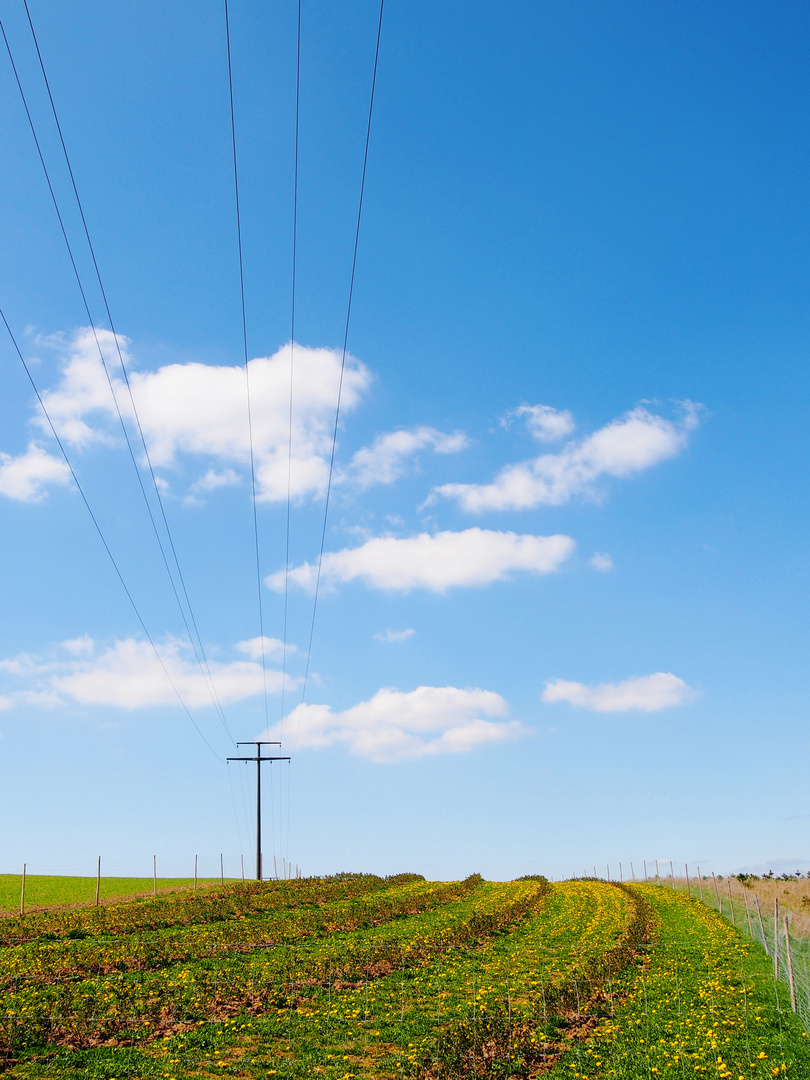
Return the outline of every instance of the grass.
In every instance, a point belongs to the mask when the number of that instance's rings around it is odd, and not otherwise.
[[[655,912],[651,947],[636,966],[628,966],[611,985],[608,999],[602,1003],[600,1022],[589,1037],[553,1069],[548,1080],[598,1080],[615,1077],[619,1080],[710,1077],[720,1080],[772,1080],[779,1077],[810,1078],[810,1041],[798,1017],[791,1012],[787,987],[774,981],[772,966],[759,946],[748,941],[713,911],[680,892],[653,886],[640,886],[638,890]]]
[[[751,878],[744,884],[733,876],[714,881],[710,878],[698,883],[694,880],[689,881],[689,895],[703,900],[707,906],[717,910],[722,906],[722,914],[751,938],[761,943],[763,929],[769,950],[773,949],[774,933],[774,899],[779,901],[779,944],[781,963],[785,962],[783,951],[785,947],[783,920],[786,913],[789,919],[792,956],[802,971],[805,982],[810,961],[810,882],[806,879],[792,880]],[[687,890],[686,880],[676,878],[674,884],[675,889]],[[669,888],[674,883],[669,879]]]
[[[95,901],[96,877],[29,875],[26,879],[25,903],[27,911],[58,906],[71,906]],[[100,890],[100,901],[106,902],[153,894],[153,878],[107,877],[102,876]],[[20,909],[21,875],[0,875],[0,914],[18,914]],[[179,878],[166,879],[158,877],[158,892],[164,892],[193,887],[193,879]],[[220,879],[199,879],[199,886],[220,885]]]

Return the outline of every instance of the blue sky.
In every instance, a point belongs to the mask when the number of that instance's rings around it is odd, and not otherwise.
[[[128,430],[136,433],[116,350],[120,347],[225,723],[193,654],[154,538],[7,58],[0,57],[5,156],[0,181],[0,302],[150,635],[204,740],[183,711],[127,600],[47,429],[10,340],[3,338],[0,407],[0,706],[1,870],[91,871],[99,851],[112,871],[149,873],[153,852],[167,872],[251,862],[253,774],[224,762],[236,740],[279,734],[293,764],[268,767],[264,850],[316,872],[355,869],[501,877],[670,858],[722,870],[784,858],[809,861],[807,693],[808,231],[808,15],[798,4],[395,4],[385,9],[341,416],[308,681],[302,702],[379,8],[303,2],[287,656],[282,664],[290,357],[296,5],[230,4],[268,695],[262,688],[223,12],[220,4],[126,5],[29,3],[115,324],[117,346],[101,303],[21,1],[7,0],[1,13]],[[140,450],[139,473],[159,514]]]

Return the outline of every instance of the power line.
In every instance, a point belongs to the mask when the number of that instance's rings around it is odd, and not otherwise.
[[[269,728],[269,715],[262,593],[256,484],[250,388],[243,258],[237,158],[230,35],[228,0],[224,1],[231,129],[239,271],[243,348],[246,385],[250,464],[257,590],[264,700],[265,722]]]
[[[217,692],[182,571],[157,480],[142,427],[112,316],[71,163],[27,1],[23,0],[28,21],[51,108],[94,268],[135,420],[172,555],[195,634],[197,645],[188,625],[160,539],[155,530],[161,552],[184,623],[198,663],[209,686],[209,690],[221,721],[229,738],[233,741]],[[147,500],[147,508],[152,519],[151,509]]]
[[[27,2],[23,0],[39,62],[84,230],[131,404],[174,560],[197,639],[196,643],[186,615],[143,482],[135,454],[89,306],[88,301],[33,120],[5,30],[0,19],[0,27],[27,118],[85,310],[141,492],[166,571],[197,662],[221,722],[229,738],[233,741],[216,689],[196,622],[173,540],[132,392],[118,337],[115,329],[74,175]]]
[[[315,587],[302,694],[298,712],[298,718],[292,753],[294,757],[300,730],[301,717],[305,701],[313,640],[325,543],[329,505],[333,476],[342,391],[345,369],[352,304],[367,167],[383,17],[384,0],[380,0],[380,6],[364,154],[358,207],[342,354],[329,469]]]
[[[232,803],[239,845],[240,854],[244,855],[244,848],[236,805],[236,801],[234,792],[231,772],[228,766],[227,772]]]
[[[208,748],[218,760],[222,760],[210,744],[200,729],[180,693],[148,629],[94,513],[49,413],[37,386],[4,313],[0,307],[0,316],[35,394],[45,417],[99,537],[140,625],[176,696],[185,713]]]
[[[127,372],[83,207],[27,0],[23,0],[28,22],[81,220],[123,375],[174,562],[188,610],[187,618],[141,476],[141,475],[98,335],[51,180],[5,29],[0,25],[15,78],[82,300],[127,446],[138,483],[167,575],[197,664],[220,721],[229,739],[233,740],[217,691],[175,546]],[[218,757],[198,726],[178,691],[136,607],[136,614],[152,647],[181,705],[198,733],[211,751]],[[122,579],[121,581],[134,608],[134,601]],[[102,536],[102,541],[112,559],[112,554]],[[48,421],[56,437],[54,426],[48,416]],[[57,438],[63,453],[65,449]],[[193,635],[188,616],[193,626]]]
[[[244,775],[244,770],[238,770],[242,804],[248,841],[252,842],[251,838],[253,834],[250,815],[247,806],[247,802],[245,790]]]
[[[280,738],[283,742],[283,731],[287,650],[289,579],[291,507],[291,473],[292,451],[294,367],[296,295],[298,192],[300,93],[301,27],[301,0],[298,0],[297,25],[297,42],[295,116],[293,223],[291,294],[290,374],[288,446],[288,461],[284,584],[282,653],[282,676],[280,722]]]

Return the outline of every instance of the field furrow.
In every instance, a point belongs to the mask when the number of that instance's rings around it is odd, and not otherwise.
[[[200,1021],[224,1010],[284,1008],[300,987],[344,982],[384,975],[398,967],[415,967],[433,954],[449,948],[476,943],[523,917],[544,893],[544,885],[535,881],[502,885],[481,884],[478,878],[434,891],[438,906],[375,926],[336,932],[301,946],[278,945],[234,951],[218,951],[216,955],[153,970],[84,978],[39,982],[29,980],[6,991],[2,1004],[9,1046],[51,1041],[90,1044],[115,1037],[121,1030],[144,1037],[159,1029]],[[466,893],[461,899],[450,899],[451,894]]]
[[[475,887],[476,880],[444,884],[413,881],[372,892],[368,895],[305,906],[300,904],[287,910],[253,911],[201,924],[105,937],[81,938],[69,936],[56,941],[39,939],[0,951],[0,989],[8,990],[25,980],[44,983],[131,971],[145,971],[216,956],[229,950],[246,951],[256,948],[301,943],[309,939],[381,924],[396,918],[414,914],[465,895]]]

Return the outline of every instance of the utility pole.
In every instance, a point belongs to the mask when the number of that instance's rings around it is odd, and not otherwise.
[[[281,742],[257,741],[247,741],[237,742],[237,746],[246,745],[256,746],[256,757],[229,757],[227,761],[255,761],[257,765],[257,793],[256,856],[256,881],[262,881],[262,875],[261,815],[261,763],[268,761],[290,761],[290,756],[262,756],[261,749],[262,745],[273,746],[280,746]]]

